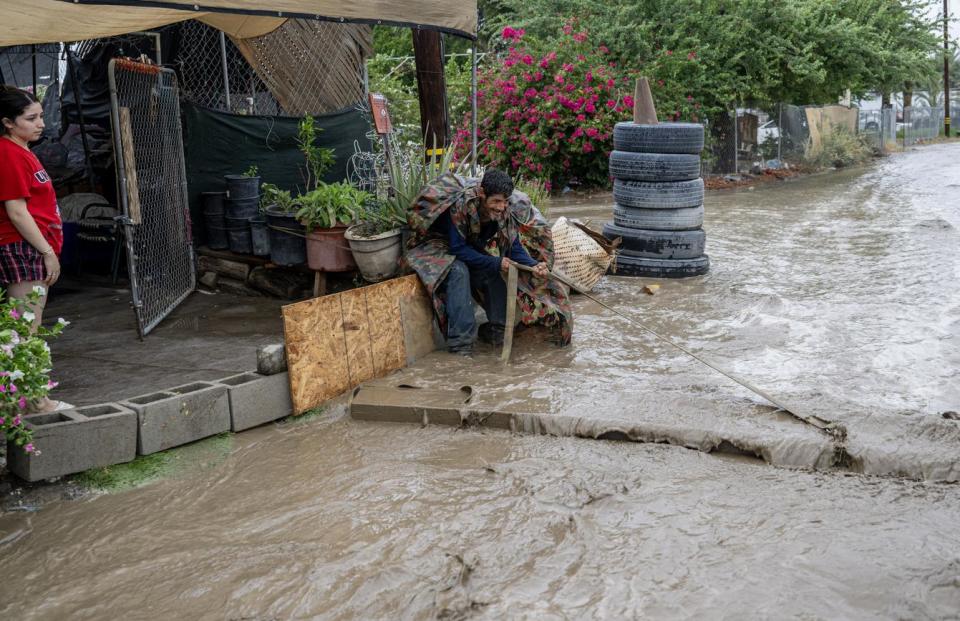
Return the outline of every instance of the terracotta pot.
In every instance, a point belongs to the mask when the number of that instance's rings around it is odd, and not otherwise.
[[[338,226],[333,228],[323,229],[315,229],[306,235],[307,264],[313,271],[328,272],[336,272],[353,271],[356,267],[353,255],[344,236],[347,226]]]

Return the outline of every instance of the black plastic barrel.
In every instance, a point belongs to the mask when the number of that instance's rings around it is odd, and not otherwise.
[[[298,265],[306,262],[306,252],[305,227],[298,222],[294,212],[285,212],[274,205],[266,209],[266,217],[269,228],[270,246],[270,257],[272,262],[279,265]]]
[[[259,256],[266,256],[270,254],[270,235],[266,217],[262,215],[257,215],[249,219],[251,232],[252,250],[253,254]]]
[[[243,199],[233,199],[227,198],[225,201],[225,212],[227,216],[235,218],[250,218],[259,214],[259,199],[255,198]]]
[[[235,218],[230,216],[226,216],[226,230],[230,251],[241,254],[252,254],[252,243],[250,225],[248,218]]]
[[[226,233],[224,205],[225,192],[202,192],[201,199],[208,247],[212,249],[228,249],[228,241]]]
[[[249,177],[241,175],[224,175],[227,186],[227,198],[236,200],[237,199],[259,198],[260,177]]]

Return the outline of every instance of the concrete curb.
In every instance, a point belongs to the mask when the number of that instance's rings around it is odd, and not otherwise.
[[[207,382],[195,382],[122,401],[120,404],[137,412],[139,433],[138,442],[138,454],[147,455],[230,430],[230,410],[226,386]]]
[[[264,375],[252,372],[246,372],[218,380],[217,384],[224,385],[227,391],[230,411],[231,431],[236,432],[258,426],[290,415],[293,409],[289,386],[289,379],[287,371],[271,375]]]
[[[28,454],[12,442],[7,442],[7,468],[18,477],[31,482],[130,461],[135,458],[137,449],[137,418],[134,411],[115,403],[107,403],[44,414],[37,414],[24,417],[25,426],[33,432],[33,443],[39,453]]]

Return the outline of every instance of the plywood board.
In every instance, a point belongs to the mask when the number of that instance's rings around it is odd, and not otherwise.
[[[382,377],[405,366],[411,360],[433,350],[433,321],[432,306],[424,288],[415,274],[366,287],[285,306],[283,312],[290,383],[295,413],[302,413],[374,377]]]
[[[283,307],[284,328],[291,392],[295,413],[302,413],[345,391],[350,388],[342,315],[342,309],[339,296],[327,296]]]
[[[367,309],[366,296],[364,289],[356,289],[339,294],[342,310],[344,338],[346,346],[348,380],[349,386],[355,386],[374,377],[374,372],[372,346],[370,335],[370,326]]]

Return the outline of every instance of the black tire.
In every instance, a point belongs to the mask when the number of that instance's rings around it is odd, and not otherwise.
[[[612,223],[606,223],[602,230],[604,236],[608,239],[620,238],[619,254],[641,258],[678,259],[689,259],[698,257],[704,254],[706,238],[705,232],[701,229],[682,231],[669,231],[641,230],[622,227]]]
[[[709,258],[707,254],[696,258],[675,260],[667,259],[639,258],[621,254],[616,257],[616,271],[611,267],[610,274],[620,276],[636,276],[658,278],[684,278],[706,274],[709,270]]]
[[[681,231],[701,228],[703,223],[704,210],[702,205],[694,207],[681,208],[651,209],[624,207],[615,204],[613,211],[614,223],[619,226],[631,229],[656,230],[663,231]]]
[[[700,159],[699,155],[682,154],[640,153],[615,150],[611,152],[609,162],[609,174],[616,179],[625,180],[662,182],[692,180],[700,177]]]
[[[704,146],[704,128],[701,124],[686,123],[636,124],[632,122],[620,122],[615,125],[613,134],[614,150],[649,153],[694,154],[699,154]]]
[[[617,204],[628,207],[645,208],[671,208],[694,207],[702,204],[704,196],[704,184],[702,179],[698,178],[693,180],[672,182],[626,181],[615,179],[613,186],[613,195]]]

